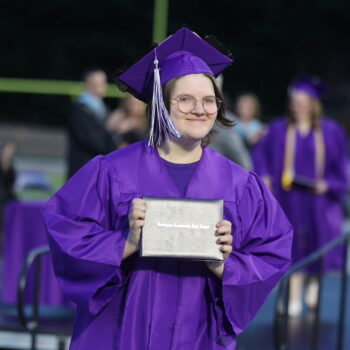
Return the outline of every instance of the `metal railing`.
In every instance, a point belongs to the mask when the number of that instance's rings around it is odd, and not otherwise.
[[[290,279],[293,274],[313,264],[318,262],[318,272],[317,277],[319,285],[318,294],[318,300],[315,311],[315,315],[313,327],[311,347],[314,350],[318,348],[318,339],[320,324],[320,303],[323,286],[322,282],[323,278],[323,257],[336,247],[342,244],[346,244],[344,262],[341,273],[340,302],[340,306],[337,327],[337,341],[336,350],[344,350],[344,328],[346,316],[348,283],[347,279],[348,275],[348,271],[350,243],[350,231],[341,235],[307,257],[295,264],[285,275],[281,281],[278,289],[275,307],[274,332],[275,350],[288,350],[288,339],[289,317],[288,313],[289,301],[289,295]]]
[[[32,250],[27,256],[23,264],[19,280],[17,294],[17,311],[20,323],[31,336],[31,350],[37,350],[37,335],[42,332],[54,334],[58,336],[58,350],[64,350],[66,347],[66,340],[65,336],[69,336],[71,332],[66,329],[61,329],[57,327],[47,330],[40,326],[40,298],[41,276],[42,258],[49,253],[49,246],[44,246]],[[33,299],[29,306],[31,306],[30,316],[26,310],[26,303],[25,299],[26,291],[26,287],[28,280],[29,272],[31,269],[33,265],[34,272]]]

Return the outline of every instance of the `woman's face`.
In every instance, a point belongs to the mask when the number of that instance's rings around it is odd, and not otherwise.
[[[87,90],[91,92],[94,95],[102,98],[105,94],[107,86],[107,79],[106,74],[102,71],[98,71],[91,73],[88,77],[86,81],[86,86]]]
[[[255,118],[256,116],[256,108],[254,100],[251,97],[247,96],[243,96],[238,99],[237,104],[236,110],[237,114],[241,120],[245,121],[249,121]]]
[[[296,119],[296,121],[301,121],[301,119],[310,119],[312,114],[313,108],[313,101],[311,97],[306,93],[301,91],[295,91],[291,93],[290,100],[290,108]]]
[[[202,98],[208,98],[207,101],[210,101],[210,97],[215,98],[215,93],[213,85],[209,78],[202,74],[192,74],[180,78],[175,82],[173,90],[171,94],[170,109],[170,115],[177,129],[181,134],[183,139],[195,141],[202,140],[211,130],[215,122],[217,116],[217,112],[214,114],[208,114],[204,109],[202,103]],[[178,103],[175,99],[181,98],[185,99],[192,96],[197,100],[192,111],[185,113],[179,110]]]

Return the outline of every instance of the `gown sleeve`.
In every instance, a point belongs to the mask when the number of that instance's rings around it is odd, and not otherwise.
[[[332,145],[332,151],[335,155],[325,174],[325,179],[328,186],[328,193],[334,198],[339,201],[344,200],[348,189],[348,182],[347,163],[348,161],[346,151],[346,137],[344,131],[339,127],[337,127],[332,138],[331,137]]]
[[[237,206],[237,223],[233,223],[233,251],[225,262],[222,282],[212,275],[209,279],[209,285],[214,302],[215,313],[217,317],[218,331],[221,335],[240,334],[256,314],[272,290],[290,266],[292,238],[293,232],[291,225],[276,200],[261,180],[252,172],[247,181],[241,198]]]
[[[114,221],[116,214],[116,204],[120,196],[118,184],[113,175],[108,173],[103,156],[97,156],[87,164],[75,175],[52,197],[43,210],[43,217],[47,230],[50,249],[56,274],[65,294],[79,307],[87,308],[91,314],[97,313],[111,300],[112,296],[118,289],[122,288],[126,278],[121,267],[122,259],[127,233],[127,227],[121,227],[114,229]]]
[[[274,148],[272,142],[273,138],[272,133],[272,128],[270,128],[267,133],[260,139],[252,150],[252,158],[254,171],[260,176],[265,177],[272,177],[272,166],[273,156],[271,152]]]

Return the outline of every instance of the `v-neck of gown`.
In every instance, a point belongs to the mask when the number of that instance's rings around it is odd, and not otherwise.
[[[139,191],[142,196],[178,198],[207,199],[212,199],[221,200],[219,199],[231,200],[235,195],[235,191],[222,191],[222,182],[220,179],[227,179],[225,168],[218,169],[216,165],[218,160],[222,156],[208,147],[203,147],[203,151],[200,159],[188,183],[186,191],[183,197],[158,152],[155,147],[149,147],[145,142],[143,145],[145,152],[145,156],[141,162],[141,167],[144,171],[145,177],[141,176],[139,180]],[[228,189],[234,179],[230,177],[227,183]],[[147,177],[147,182],[144,181]]]
[[[306,131],[308,132],[302,131],[301,130],[301,129],[297,127],[296,128],[296,133],[298,137],[302,139],[306,139],[310,137],[313,133],[313,128],[311,127]]]
[[[314,133],[312,128],[308,133],[304,135],[297,131],[296,139],[295,154],[296,152],[294,163],[295,171],[299,176],[303,176],[312,179],[316,179],[316,154]]]
[[[191,163],[183,164],[173,163],[161,158],[161,159],[169,174],[172,180],[176,186],[180,193],[182,197],[185,197],[187,188],[190,181],[200,161],[201,160]]]

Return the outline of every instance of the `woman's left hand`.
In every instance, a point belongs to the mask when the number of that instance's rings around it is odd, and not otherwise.
[[[316,182],[315,191],[315,193],[320,195],[325,194],[328,190],[328,186],[326,182],[327,181],[321,180],[320,180]]]
[[[230,221],[226,220],[223,220],[216,224],[217,229],[214,234],[218,237],[216,243],[220,245],[220,249],[223,253],[223,262],[207,262],[208,267],[217,277],[221,278],[223,273],[224,267],[224,261],[228,258],[232,251],[232,247],[233,237],[231,233],[232,231],[232,225]]]

